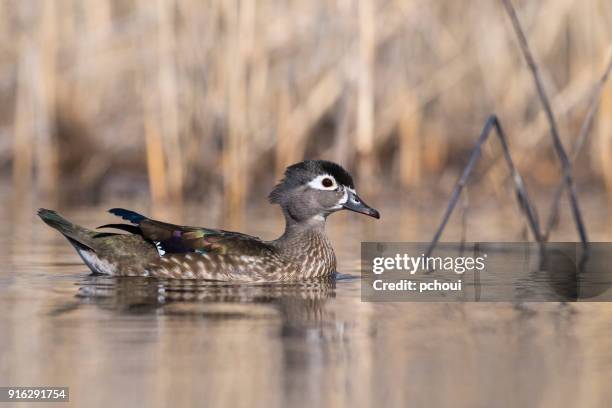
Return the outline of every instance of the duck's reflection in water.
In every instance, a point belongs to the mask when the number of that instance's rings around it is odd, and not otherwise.
[[[77,281],[76,296],[67,304],[57,304],[52,317],[61,323],[53,328],[88,327],[78,336],[69,336],[63,346],[82,351],[82,344],[88,344],[87,353],[95,352],[95,368],[88,374],[64,380],[74,386],[83,378],[106,378],[112,387],[139,398],[146,394],[146,406],[188,405],[192,400],[205,400],[215,406],[245,406],[244,401],[265,401],[269,407],[291,406],[294,401],[304,401],[311,394],[323,396],[320,383],[328,383],[318,373],[326,367],[330,344],[336,344],[343,325],[337,322],[334,301],[337,283],[333,280],[291,284],[243,285],[190,281],[162,280],[147,278],[116,278],[101,276],[86,276]],[[90,401],[112,401],[101,391],[86,395],[85,405]],[[71,362],[84,360],[77,352]]]
[[[158,316],[168,316],[214,320],[245,319],[281,319],[283,324],[283,334],[290,335],[301,329],[315,328],[324,318],[326,299],[335,296],[335,279],[320,280],[301,283],[283,284],[233,284],[214,282],[127,277],[119,278],[92,275],[86,277],[80,282],[77,296],[80,304],[94,304],[102,308],[120,313],[135,314],[154,313]]]

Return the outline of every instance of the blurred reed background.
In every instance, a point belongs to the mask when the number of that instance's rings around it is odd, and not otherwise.
[[[259,203],[287,165],[305,158],[324,158],[339,161],[357,174],[361,191],[430,191],[447,179],[454,182],[488,114],[497,112],[506,128],[519,169],[537,186],[553,186],[561,175],[548,135],[548,127],[508,18],[500,1],[388,0],[287,1],[193,0],[2,0],[0,6],[0,168],[7,183],[13,183],[15,197],[35,195],[40,203],[95,203],[116,197],[144,197],[159,205],[189,201],[216,201],[234,227],[241,224],[247,196],[261,196]],[[602,72],[612,41],[612,3],[608,0],[514,1],[542,73],[566,147],[575,139],[587,109],[589,93]],[[577,164],[580,180],[612,195],[612,84],[607,83],[593,134]],[[503,185],[508,170],[494,164],[484,179],[493,191]],[[498,155],[494,146],[487,149],[494,161]]]

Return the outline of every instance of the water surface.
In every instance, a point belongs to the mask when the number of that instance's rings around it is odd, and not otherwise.
[[[35,217],[35,208],[3,208],[0,265],[0,385],[50,385],[70,387],[71,406],[86,407],[185,406],[196,400],[201,406],[274,407],[325,406],[365,407],[370,406],[424,407],[609,406],[612,390],[609,386],[612,369],[612,306],[603,303],[581,304],[539,303],[365,303],[360,300],[359,247],[360,240],[421,240],[432,233],[434,223],[417,210],[386,210],[380,223],[348,213],[330,217],[329,233],[337,250],[341,280],[304,285],[232,285],[91,276],[67,242]],[[250,212],[248,219],[261,220],[246,226],[245,231],[269,239],[281,230],[281,220],[273,208]],[[113,220],[99,208],[64,210],[66,216],[90,227]],[[185,221],[213,227],[220,226],[213,217],[195,209],[186,209]],[[499,231],[505,231],[507,239],[515,239],[521,228],[506,230],[497,226],[484,238],[499,240]],[[499,222],[505,218],[495,214],[478,220]],[[608,233],[600,229],[599,238]]]

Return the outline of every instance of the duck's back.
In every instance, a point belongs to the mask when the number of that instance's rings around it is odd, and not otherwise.
[[[131,211],[120,209],[114,209],[110,211],[135,225],[111,224],[106,227],[120,228],[140,236],[157,249],[157,256],[150,260],[141,268],[132,268],[127,266],[118,272],[123,275],[148,276],[163,278],[192,279],[201,279],[225,281],[258,281],[281,280],[292,263],[280,254],[274,246],[256,237],[236,232],[199,227],[183,226],[153,220]],[[134,230],[134,225],[139,229]]]

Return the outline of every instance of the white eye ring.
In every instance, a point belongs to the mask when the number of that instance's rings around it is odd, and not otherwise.
[[[338,186],[334,177],[328,174],[324,174],[316,177],[308,183],[308,187],[309,186],[314,189],[330,191],[335,190],[339,187]],[[332,184],[328,186],[324,186],[324,180],[331,180]]]

